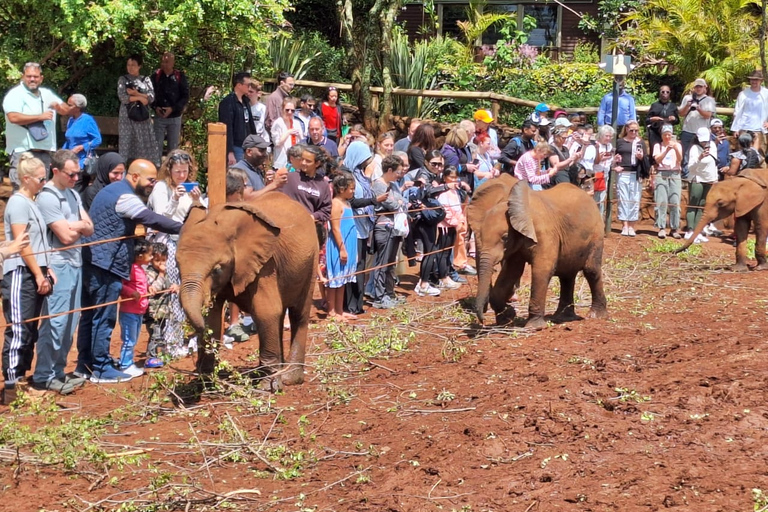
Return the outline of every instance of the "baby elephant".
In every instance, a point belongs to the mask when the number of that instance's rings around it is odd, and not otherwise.
[[[544,319],[546,295],[550,279],[557,275],[561,284],[561,294],[555,316],[563,320],[578,318],[574,311],[574,294],[576,275],[582,271],[590,287],[592,298],[590,317],[607,318],[606,298],[604,293],[601,267],[604,237],[602,220],[595,202],[582,190],[570,184],[561,184],[544,191],[532,191],[528,185],[512,177],[501,177],[485,184],[477,189],[468,210],[470,225],[476,234],[478,270],[478,291],[476,301],[476,313],[481,323],[489,302],[496,313],[498,322],[514,319],[515,309],[508,303],[518,285],[526,264],[530,264],[532,279],[527,327],[541,328],[547,324]],[[501,271],[492,287],[491,283],[494,267],[501,261]]]
[[[269,192],[252,201],[214,206],[207,215],[202,207],[193,209],[181,232],[176,255],[181,278],[180,299],[189,320],[198,333],[198,340],[203,339],[205,324],[202,309],[212,298],[213,304],[209,314],[214,339],[221,340],[221,316],[225,300],[234,303],[252,315],[258,330],[260,367],[270,378],[269,385],[272,390],[280,389],[282,384],[299,384],[303,382],[305,351],[312,295],[318,256],[318,243],[313,219],[301,205],[280,192]],[[216,365],[216,355],[206,341],[199,349],[197,367],[200,374],[211,373]],[[283,320],[287,311],[291,325],[290,344],[283,343]]]

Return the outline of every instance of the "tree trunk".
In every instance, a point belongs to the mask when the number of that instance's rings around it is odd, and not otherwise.
[[[766,57],[765,46],[766,32],[768,29],[768,14],[765,12],[768,5],[768,0],[762,0],[761,6],[762,10],[761,17],[761,24],[759,34],[759,50],[762,70],[764,78],[763,79],[764,83],[768,83],[768,69],[766,69]]]
[[[392,30],[394,29],[395,19],[401,6],[401,0],[392,0],[383,11],[381,17],[381,38],[380,45],[381,65],[383,93],[379,108],[379,134],[389,130],[391,126],[392,104],[392,95],[393,83],[391,71]]]

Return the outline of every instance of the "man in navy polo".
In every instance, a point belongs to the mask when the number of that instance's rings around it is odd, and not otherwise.
[[[325,128],[323,120],[319,117],[313,117],[309,120],[308,135],[302,142],[308,145],[323,147],[332,158],[338,158],[339,154],[337,144],[323,135]]]

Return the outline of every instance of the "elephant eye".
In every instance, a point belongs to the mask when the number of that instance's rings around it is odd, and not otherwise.
[[[212,274],[215,275],[219,275],[222,273],[222,269],[221,265],[216,265],[212,270]]]

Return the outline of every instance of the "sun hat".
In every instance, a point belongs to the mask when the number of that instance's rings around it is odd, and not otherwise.
[[[694,87],[699,86],[707,87],[707,82],[702,78],[697,78],[694,82]]]
[[[491,112],[487,110],[482,109],[475,111],[473,117],[475,121],[481,121],[486,123],[490,123],[494,121],[494,119]]]
[[[697,129],[696,135],[699,142],[707,142],[711,140],[711,132],[709,128],[705,127],[701,127]]]
[[[561,116],[566,116],[567,118],[567,112],[563,110],[558,110],[554,112],[553,118],[556,119]]]
[[[763,79],[763,74],[762,70],[754,70],[748,77],[749,80],[754,79],[764,80]]]
[[[572,126],[572,124],[568,119],[564,117],[560,117],[555,120],[554,125],[556,127],[562,127],[567,128]]]

